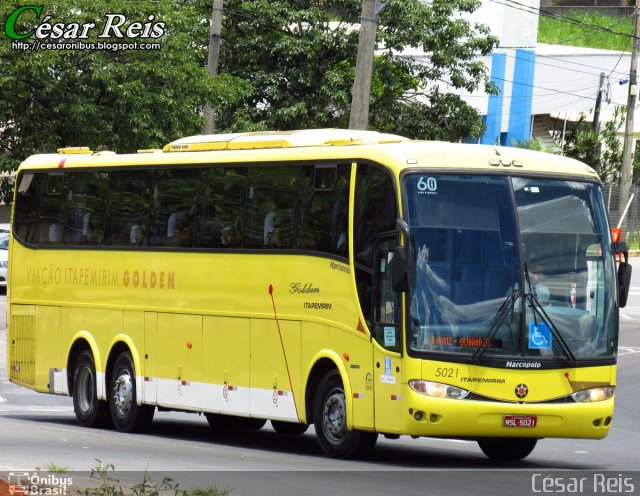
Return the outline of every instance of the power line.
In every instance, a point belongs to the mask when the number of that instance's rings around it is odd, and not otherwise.
[[[496,0],[490,0],[491,2],[528,13],[540,15],[571,24],[587,27],[594,30],[631,38],[634,38],[633,34],[626,33],[608,28],[585,22],[571,17],[553,13],[540,8],[531,7],[513,0],[506,0],[502,1]]]
[[[617,67],[622,59],[624,53],[626,53],[626,49],[624,52],[621,52],[620,56],[614,67],[607,77],[608,79]],[[626,43],[625,50],[629,45],[630,39],[628,39]]]
[[[545,65],[558,68],[564,68],[575,72],[589,74],[599,74],[602,70],[600,66],[595,66],[562,58],[558,58],[558,56],[540,54],[536,53],[536,64]],[[598,72],[590,73],[560,66],[556,66],[552,64],[547,64],[538,60],[541,58],[563,63],[591,69]],[[615,70],[624,55],[630,55],[630,52],[621,52],[620,56],[613,70],[610,72],[609,77],[614,73],[622,77],[614,79],[618,80],[627,79],[628,74],[624,72],[616,71]],[[417,59],[424,56],[414,55],[408,56],[408,58]],[[519,57],[505,53],[506,56],[512,58],[519,58]],[[497,47],[500,48],[527,48],[525,47]],[[426,57],[425,53],[424,57]]]
[[[564,94],[577,97],[583,97],[583,95],[577,94],[570,91],[566,91],[553,88],[548,88],[531,84],[520,82],[516,82],[514,81],[496,77],[494,79],[503,81],[508,83],[521,85],[522,86],[529,87],[533,89],[540,89],[545,91],[549,91],[560,94]],[[588,98],[595,101],[595,97],[589,97],[585,96],[584,98]],[[576,89],[575,91],[583,91],[580,89]],[[593,89],[590,87],[583,90]]]
[[[549,88],[515,81],[502,78],[495,77],[492,79],[502,81],[506,83],[517,84],[535,89],[543,90],[552,92],[552,94],[564,94],[576,97],[583,98],[587,98],[595,101],[595,97],[582,95],[571,92],[574,91],[582,91],[591,90],[593,89],[592,85],[586,88],[576,89],[569,91],[561,90],[553,88]],[[451,84],[450,82],[439,78],[437,80],[441,82],[450,86]],[[483,95],[477,95],[480,96],[485,96]]]
[[[580,38],[584,35],[581,34],[561,41],[554,42],[554,44],[565,45],[567,45],[569,41],[570,42]],[[626,22],[627,22],[627,18],[621,17],[623,18],[619,21],[609,26],[605,27],[605,29],[612,30],[610,29],[618,26]],[[627,42],[627,47],[628,45],[628,40]]]
[[[562,69],[572,72],[590,75],[598,75],[602,70],[601,68],[594,66],[590,66],[583,64],[579,65],[594,69],[599,72],[589,72],[562,66],[563,65],[556,65],[543,62],[536,60],[536,64],[539,65]],[[518,60],[530,60],[528,59],[524,59],[515,55],[506,54],[507,57],[512,58]],[[619,79],[626,79],[627,75],[623,73],[617,73],[626,77]],[[619,63],[622,57],[621,56],[614,68],[615,69]],[[572,61],[568,61],[562,60],[562,62],[573,63]],[[609,77],[616,71],[612,70],[609,75]],[[547,57],[540,55],[541,56],[536,55],[536,58],[541,57]],[[561,61],[561,59],[551,59],[554,60]]]
[[[553,88],[549,88],[515,81],[497,77],[493,76],[491,79],[506,82],[504,83],[518,84],[529,87],[535,90],[537,89],[540,90],[553,92],[550,94],[565,94],[578,97],[583,98],[583,95],[572,93],[572,91],[583,91],[592,90],[593,86],[577,89],[570,91],[566,91]],[[437,79],[440,81],[448,85],[451,85],[451,82],[441,79]],[[595,101],[595,97],[584,96],[584,98],[588,98]],[[590,75],[596,75],[591,73],[587,73],[583,71],[575,71],[578,72],[583,72]],[[562,67],[550,65],[553,67],[557,67],[560,68]],[[416,58],[414,55],[409,58]],[[483,95],[478,95],[478,97],[485,96]]]

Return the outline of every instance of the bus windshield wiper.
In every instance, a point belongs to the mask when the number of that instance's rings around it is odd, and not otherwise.
[[[503,302],[494,318],[487,334],[482,340],[481,344],[477,346],[471,357],[472,362],[478,363],[480,359],[486,350],[488,345],[496,334],[509,313],[511,313],[513,319],[513,311],[515,304],[521,296],[521,292],[514,287],[511,294]]]
[[[568,363],[573,367],[578,363],[575,356],[557,328],[537,298],[532,288],[526,263],[524,264],[525,282],[530,291],[524,293],[525,302],[529,304],[533,312],[534,324],[537,328],[538,323],[537,315],[540,319],[547,327],[558,343],[560,348],[567,359]]]

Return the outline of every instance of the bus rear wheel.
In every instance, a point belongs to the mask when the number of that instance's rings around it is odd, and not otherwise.
[[[367,432],[347,429],[347,410],[344,389],[340,375],[337,371],[332,371],[323,377],[318,386],[314,403],[314,423],[317,439],[322,449],[327,455],[337,458],[347,458],[362,457],[369,454],[374,447],[377,439],[377,433]]]
[[[153,418],[155,407],[147,405],[137,405],[137,399],[136,380],[134,364],[130,352],[126,351],[118,355],[112,370],[110,383],[110,396],[109,403],[113,422],[117,430],[123,432],[138,432],[147,429]]]
[[[480,448],[486,456],[495,461],[518,461],[527,457],[533,450],[537,443],[537,439],[525,438],[513,438],[511,439],[497,439],[479,440],[478,443]]]
[[[271,424],[273,428],[277,433],[287,435],[301,435],[305,433],[309,427],[308,424],[301,423],[285,422],[281,421],[271,420]]]
[[[112,424],[109,409],[109,405],[107,401],[98,400],[97,395],[97,385],[95,364],[91,350],[85,350],[77,357],[73,375],[73,388],[72,393],[73,399],[74,411],[78,421],[81,426],[93,428],[108,427]]]

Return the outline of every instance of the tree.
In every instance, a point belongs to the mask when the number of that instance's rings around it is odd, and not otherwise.
[[[211,0],[186,0],[182,2],[133,2],[129,0],[60,0],[43,5],[39,18],[31,4],[11,28],[20,34],[30,33],[45,21],[51,36],[54,24],[96,24],[81,41],[62,36],[59,42],[108,43],[97,49],[80,48],[19,50],[5,34],[9,17],[16,11],[15,3],[0,3],[0,170],[13,171],[26,156],[72,145],[126,152],[161,146],[178,137],[201,132],[203,107],[209,101],[217,111],[216,132],[347,126],[354,73],[361,0],[227,0],[225,4],[220,74],[212,80],[205,69]],[[475,11],[480,0],[391,0],[378,23],[378,50],[375,62],[370,109],[370,127],[411,137],[452,140],[478,136],[483,128],[479,114],[459,97],[448,92],[449,87],[472,91],[478,88],[493,89],[477,56],[489,53],[498,41],[485,28],[459,15]],[[158,38],[144,39],[125,33],[119,38],[113,30],[99,38],[110,12],[127,17],[122,31],[138,23],[138,31],[150,24],[149,35],[160,22]],[[114,49],[114,44],[152,42],[161,44],[158,50]],[[1,183],[0,199],[10,201],[10,186]],[[36,36],[23,39],[33,49]],[[428,54],[418,59],[408,52]]]
[[[625,116],[625,106],[615,106],[613,114],[613,118],[605,122],[601,127],[600,133],[596,134],[589,123],[584,122],[586,116],[582,115],[577,123],[565,133],[564,139],[565,143],[564,150],[566,155],[584,162],[594,168],[604,183],[614,184],[618,182],[622,166],[622,143],[620,139],[620,131],[623,127]],[[633,157],[634,181],[638,179],[640,171],[640,159],[637,149]],[[563,136],[556,132],[555,138],[558,142]]]
[[[225,4],[225,12],[220,72],[246,80],[250,87],[247,98],[221,106],[217,114],[217,124],[226,130],[311,128],[322,127],[348,127],[351,86],[353,82],[358,39],[357,29],[361,6],[361,0],[318,0],[314,2],[298,0],[227,0]],[[482,130],[481,118],[476,111],[458,96],[447,92],[449,87],[471,91],[481,88],[495,91],[486,74],[486,67],[476,56],[488,54],[497,44],[496,38],[490,36],[486,27],[476,24],[459,14],[473,12],[481,3],[476,0],[392,0],[382,14],[378,23],[378,49],[374,67],[370,111],[370,126],[378,130],[399,133],[410,137],[453,140],[479,136]],[[425,53],[424,57],[413,56],[408,53]]]
[[[34,10],[23,11],[13,26],[8,16],[17,9],[13,2],[0,4],[0,137],[0,170],[13,171],[22,160],[33,153],[54,152],[58,147],[81,146],[125,152],[161,146],[181,136],[199,133],[202,128],[202,109],[206,101],[234,101],[249,87],[244,82],[226,75],[214,80],[209,77],[205,68],[208,27],[202,20],[208,17],[209,2],[134,2],[123,0],[58,0],[44,5],[38,18]],[[109,44],[96,49],[83,49],[78,45],[64,49],[20,50],[5,33],[8,28],[24,36],[46,21],[50,24],[63,23],[67,26],[95,23],[95,28],[88,28],[86,39],[59,38],[63,43],[81,42],[85,47],[98,42]],[[130,37],[125,29],[134,23],[155,25],[157,38]],[[108,21],[108,13],[123,14],[127,21],[120,29],[121,39],[113,29],[106,38],[99,38]],[[130,48],[133,43],[160,43],[160,49],[144,50]],[[10,201],[10,186],[5,181],[1,193],[5,201]],[[114,44],[129,44],[129,50],[114,49]],[[38,40],[34,35],[23,40],[30,45]],[[52,43],[56,41],[50,37],[40,41]]]

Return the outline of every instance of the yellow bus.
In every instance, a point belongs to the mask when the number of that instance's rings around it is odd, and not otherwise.
[[[87,428],[113,424],[118,431],[140,431],[150,424],[156,408],[204,413],[213,428],[261,428],[268,419],[278,433],[301,434],[313,423],[321,449],[332,457],[352,457],[368,453],[379,434],[474,439],[490,459],[517,460],[527,456],[541,437],[604,439],[612,425],[619,309],[627,296],[630,267],[626,259],[616,268],[615,252],[625,252],[624,244],[611,238],[599,177],[587,165],[565,158],[521,149],[419,141],[369,131],[305,130],[301,131],[210,135],[179,139],[160,149],[123,154],[73,147],[27,158],[17,171],[10,252],[8,296],[8,365],[11,382],[45,393],[71,395],[78,422]]]

